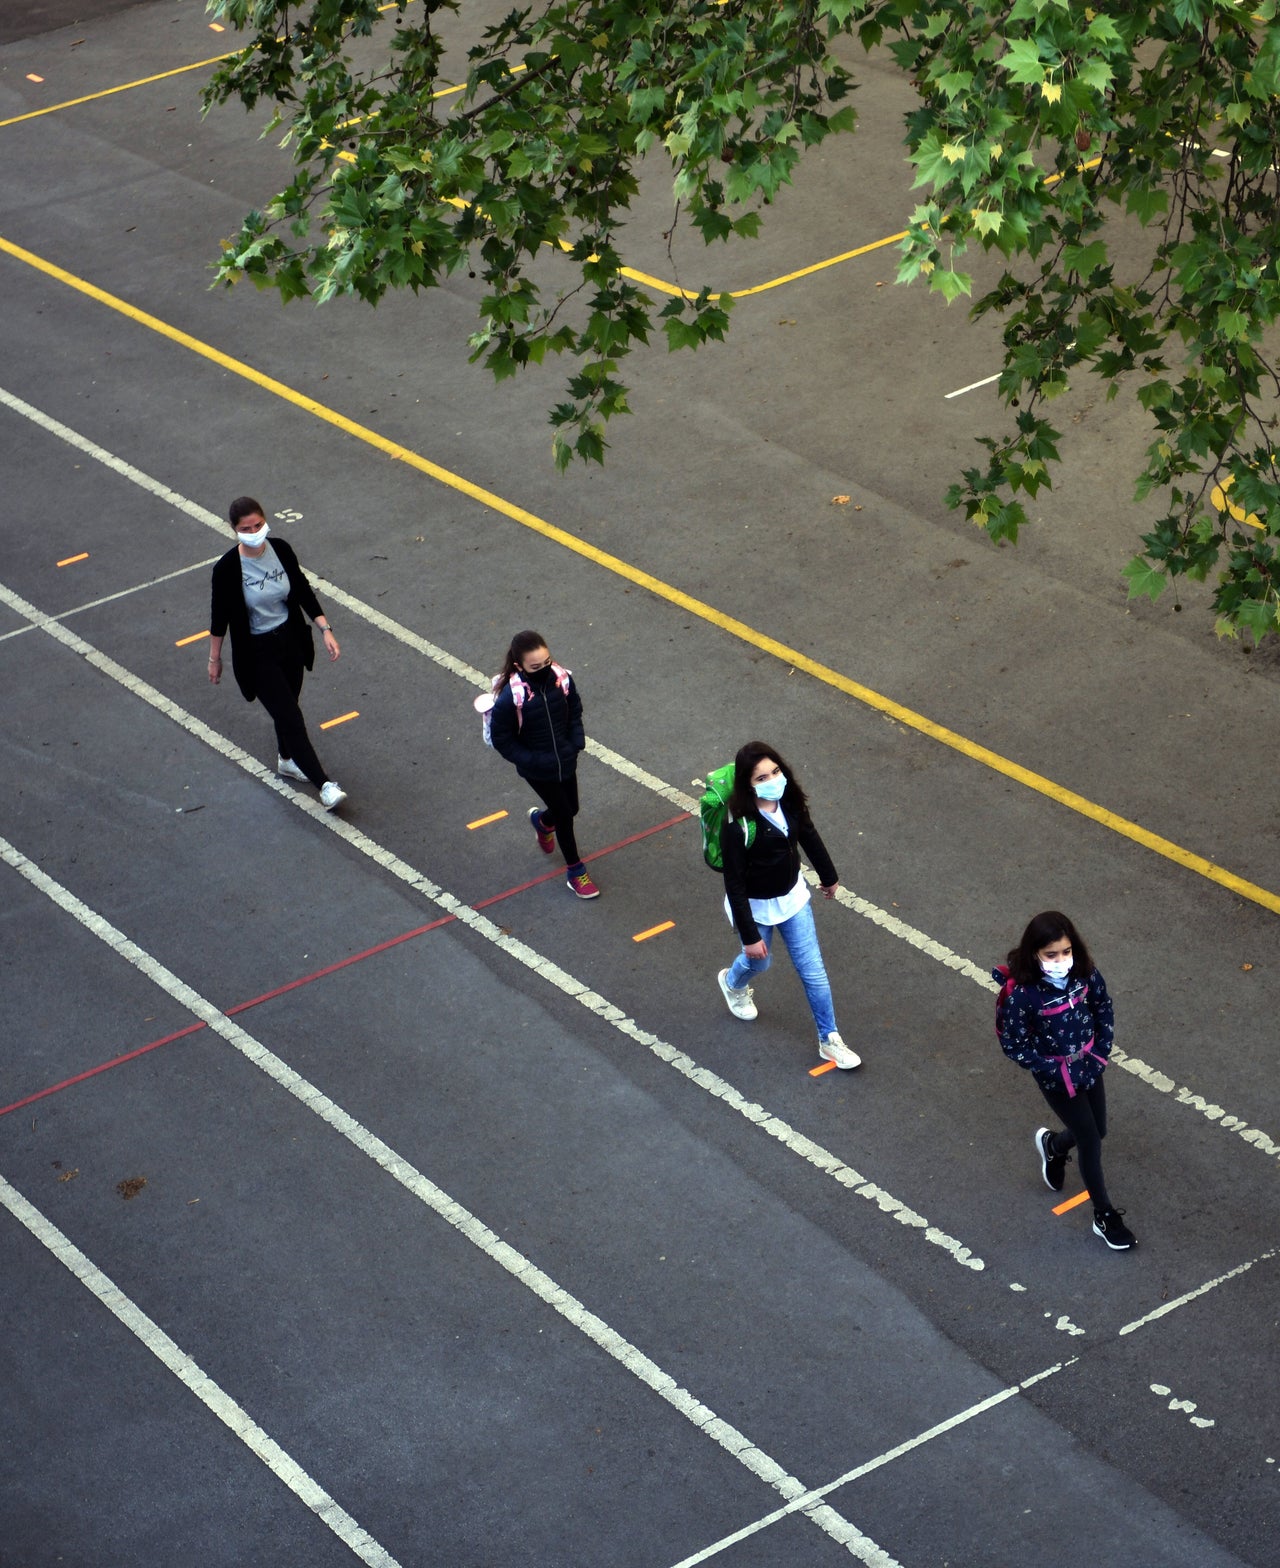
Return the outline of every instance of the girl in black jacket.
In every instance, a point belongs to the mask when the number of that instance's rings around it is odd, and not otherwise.
[[[733,1016],[750,1021],[758,1015],[747,979],[768,969],[773,931],[779,931],[803,984],[817,1030],[820,1056],[843,1070],[858,1068],[861,1058],[844,1044],[836,1025],[830,986],[818,943],[807,881],[801,876],[801,847],[815,869],[826,899],[835,896],[839,876],[809,814],[806,795],[778,750],[755,740],[738,750],[728,816],[721,833],[726,909],[742,943],[742,951],[731,966],[720,971],[717,981]]]
[[[344,790],[328,776],[313,749],[298,702],[305,672],[314,665],[314,641],[303,611],[320,632],[331,662],[339,657],[339,646],[326,616],[291,547],[279,537],[267,543],[269,528],[261,504],[248,496],[232,501],[228,514],[238,544],[215,563],[212,576],[211,633],[208,675],[214,685],[221,683],[223,638],[231,631],[233,673],[246,701],[259,700],[274,720],[278,743],[277,772],[286,777],[317,786],[323,808],[330,811],[346,798]]]
[[[553,661],[544,638],[534,630],[520,632],[512,639],[501,673],[494,681],[495,697],[490,712],[490,738],[495,749],[512,764],[545,804],[530,810],[529,819],[543,853],[552,854],[558,840],[566,865],[566,886],[580,899],[598,898],[600,892],[588,874],[579,853],[573,824],[580,805],[576,775],[577,756],[585,747],[581,701],[570,672]]]

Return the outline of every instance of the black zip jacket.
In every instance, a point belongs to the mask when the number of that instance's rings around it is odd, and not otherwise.
[[[256,671],[248,612],[244,598],[239,547],[235,545],[213,565],[210,622],[211,635],[221,637],[230,630],[233,674],[246,700],[253,701],[256,696]],[[313,588],[300,567],[295,552],[284,540],[272,535],[270,542],[289,580],[285,631],[307,670],[312,669],[314,662],[314,640],[302,611],[313,621],[324,613]]]
[[[760,933],[750,911],[749,899],[777,898],[792,890],[801,872],[801,848],[825,888],[836,884],[840,878],[826,848],[811,820],[794,809],[794,801],[788,788],[780,803],[791,833],[785,835],[772,823],[769,813],[755,809],[748,820],[755,822],[755,833],[750,849],[745,846],[742,819],[727,820],[721,834],[724,884],[736,930],[744,946],[760,941]]]
[[[490,737],[496,751],[514,765],[522,779],[564,779],[575,773],[578,753],[585,748],[581,700],[570,674],[567,695],[561,690],[551,668],[523,678],[530,691],[518,714],[509,684],[502,688],[491,711]]]

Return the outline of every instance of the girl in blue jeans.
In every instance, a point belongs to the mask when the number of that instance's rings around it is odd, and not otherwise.
[[[810,817],[806,797],[791,769],[775,748],[754,740],[737,751],[733,786],[721,839],[726,910],[743,946],[732,965],[718,973],[719,986],[731,1013],[744,1021],[758,1017],[748,979],[768,969],[774,931],[780,933],[803,985],[816,1027],[820,1056],[843,1070],[858,1068],[861,1058],[844,1044],[837,1029],[830,986],[817,938],[808,885],[801,873],[801,848],[817,873],[825,898],[833,898],[838,886],[838,874]]]

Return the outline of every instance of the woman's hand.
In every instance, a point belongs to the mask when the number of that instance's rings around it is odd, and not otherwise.
[[[764,960],[768,955],[768,949],[766,943],[762,940],[751,944],[744,944],[743,951],[748,958],[756,960]]]
[[[828,886],[822,886],[821,890],[825,898],[829,900],[834,897],[839,886],[838,881]]]
[[[336,661],[340,655],[340,649],[336,637],[331,628],[326,627],[322,629],[322,640],[331,662]]]
[[[210,656],[208,663],[208,676],[210,683],[216,685],[220,683],[222,672],[222,660],[220,655],[216,656]]]

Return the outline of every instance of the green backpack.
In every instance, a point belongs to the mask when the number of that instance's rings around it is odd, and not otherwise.
[[[733,788],[735,768],[733,762],[708,773],[699,805],[703,855],[706,865],[716,871],[723,871],[722,833],[726,824],[731,819],[728,809],[728,800]],[[754,841],[756,823],[748,818],[741,823],[745,846],[749,849]]]

